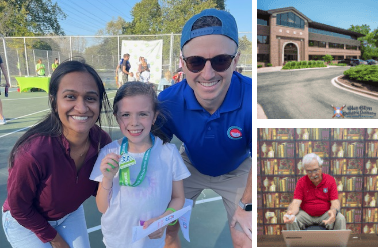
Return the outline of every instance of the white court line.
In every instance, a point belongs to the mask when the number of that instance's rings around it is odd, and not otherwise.
[[[196,201],[195,205],[201,204],[203,203],[215,201],[223,199],[219,196],[217,197],[206,199]],[[88,234],[90,233],[101,229],[101,225],[100,225],[87,229]]]
[[[43,110],[36,112],[26,115],[18,117],[8,120],[7,119],[7,123],[11,121],[15,120],[28,116],[36,114],[42,112],[49,110],[50,109],[46,109],[44,110]],[[10,133],[7,133],[1,136],[0,137],[0,138],[5,137],[18,132],[22,131],[31,127],[35,125],[32,125],[21,129],[19,129]]]
[[[35,125],[31,125],[31,126],[26,127],[12,132],[10,133],[5,134],[1,136],[0,137],[1,138],[5,137],[12,134],[22,131],[31,127]]]
[[[44,110],[43,110],[36,112],[26,115],[18,117],[8,120],[7,121],[7,122],[19,119],[20,118],[21,118],[32,115],[42,112],[47,111],[50,109],[46,109]]]
[[[42,98],[46,98],[49,96],[45,96],[43,97],[39,97],[25,98],[18,98],[14,99],[10,98],[3,98],[2,101],[7,101],[12,100],[10,101],[14,100],[12,101],[19,100],[28,100]]]

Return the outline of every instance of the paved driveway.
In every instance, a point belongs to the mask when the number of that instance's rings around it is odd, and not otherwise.
[[[350,67],[332,67],[331,68],[291,71],[283,71],[267,73],[262,73],[257,75],[257,102],[261,105],[269,119],[330,119],[334,114],[334,109],[330,106],[341,107],[347,105],[343,110],[345,115],[345,119],[351,118],[360,119],[360,107],[366,107],[362,115],[365,119],[378,118],[378,100],[369,98],[338,88],[331,83],[332,79],[344,73],[342,72]],[[351,110],[350,107],[358,108],[358,110]]]

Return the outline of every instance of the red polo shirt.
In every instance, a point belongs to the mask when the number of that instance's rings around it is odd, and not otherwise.
[[[294,193],[294,199],[302,200],[300,208],[311,216],[321,216],[330,209],[331,202],[329,201],[338,199],[338,195],[337,186],[334,178],[328,174],[322,173],[322,181],[316,186],[312,183],[308,176],[304,176],[298,180]]]

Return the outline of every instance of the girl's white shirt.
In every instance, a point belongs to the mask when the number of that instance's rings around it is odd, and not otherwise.
[[[190,173],[184,163],[175,145],[168,143],[164,144],[160,138],[155,137],[155,143],[151,151],[146,176],[142,183],[138,187],[120,186],[118,171],[113,180],[112,196],[107,211],[102,215],[101,222],[104,243],[107,247],[116,248],[129,248],[164,247],[165,241],[165,233],[161,239],[149,239],[148,237],[131,244],[132,236],[132,227],[139,225],[141,220],[145,221],[152,218],[157,217],[164,213],[171,199],[172,189],[172,181],[178,181],[190,176]],[[120,154],[120,146],[117,140],[102,148],[100,152],[91,174],[90,179],[101,183],[103,176],[100,169],[101,160],[109,153],[113,153]],[[130,167],[130,179],[133,184],[140,170],[144,153],[128,153],[136,159],[136,164]]]

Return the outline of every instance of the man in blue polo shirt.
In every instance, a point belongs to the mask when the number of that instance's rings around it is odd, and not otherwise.
[[[169,111],[169,117],[162,129],[171,139],[175,134],[184,144],[183,159],[191,173],[190,177],[184,180],[185,197],[195,200],[200,195],[203,189],[212,189],[222,197],[227,213],[234,247],[251,247],[252,214],[252,174],[251,170],[252,118],[252,79],[244,76],[235,71],[240,54],[238,52],[238,30],[234,17],[227,12],[214,9],[208,9],[192,17],[185,25],[182,32],[181,43],[182,56],[181,60],[186,79],[170,87],[159,94],[159,99],[162,103],[162,108]],[[177,234],[180,225],[168,226],[165,247],[181,247]]]

